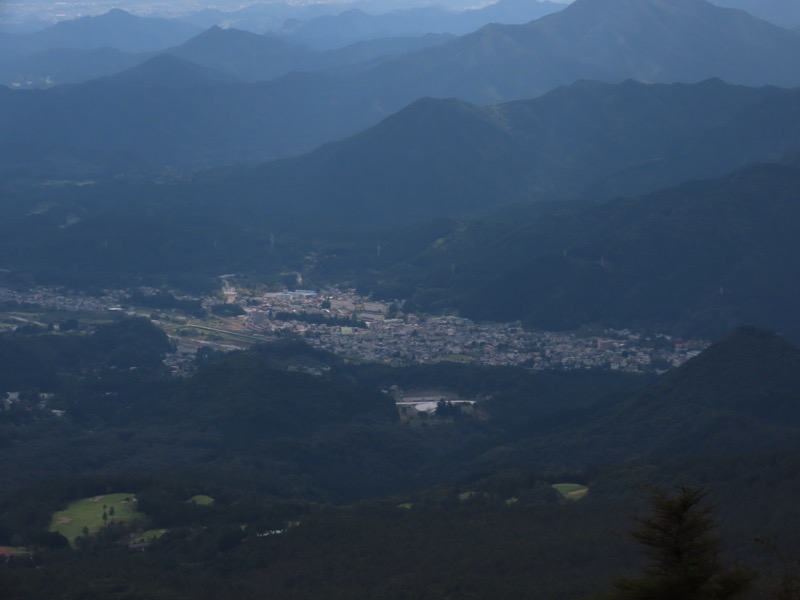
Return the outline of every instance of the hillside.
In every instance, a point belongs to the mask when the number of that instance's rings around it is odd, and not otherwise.
[[[796,72],[792,62],[798,40],[784,29],[752,17],[745,12],[723,8],[701,0],[671,0],[667,2],[655,2],[632,0],[577,0],[563,11],[536,21],[526,26],[538,49],[604,68],[620,77],[629,77],[644,81],[696,81],[717,76],[728,82],[750,85],[798,85]]]
[[[116,85],[133,86],[143,86],[149,88],[181,88],[206,86],[221,83],[232,83],[237,81],[235,77],[223,71],[217,71],[168,54],[158,55],[140,64],[115,75],[110,76],[105,80]]]
[[[718,457],[729,461],[735,456],[773,455],[796,450],[800,439],[800,409],[796,401],[800,355],[799,347],[774,334],[749,328],[740,328],[714,344],[698,356],[626,399],[595,406],[594,410],[585,412],[541,435],[530,436],[485,457],[490,462],[508,460],[516,454],[519,465],[552,461],[566,468],[585,466],[587,460],[593,465],[652,463],[663,461],[700,463]]]
[[[800,327],[793,308],[800,293],[789,274],[796,270],[795,225],[798,221],[796,196],[800,183],[797,167],[768,165],[744,170],[719,180],[691,183],[640,198],[611,202],[599,207],[559,211],[493,229],[479,223],[462,225],[418,255],[375,273],[371,285],[379,294],[384,284],[390,296],[398,290],[429,307],[457,309],[462,315],[478,319],[506,320],[521,319],[528,325],[546,329],[575,327],[594,322],[617,327],[645,328],[694,335],[718,335],[742,322],[775,329],[800,340]]]
[[[167,50],[169,54],[185,60],[232,74],[245,81],[267,81],[295,70],[305,70],[317,53],[304,46],[289,43],[280,39],[237,30],[212,27],[181,45]]]
[[[800,6],[789,0],[714,0],[714,4],[721,6],[743,10],[755,16],[785,28],[790,29],[800,26]]]
[[[339,215],[351,223],[387,226],[428,219],[461,217],[515,202],[536,202],[579,198],[597,201],[620,195],[642,194],[695,178],[717,177],[750,164],[775,160],[800,146],[800,108],[798,91],[775,88],[745,88],[711,80],[697,84],[645,85],[631,81],[616,85],[582,81],[534,99],[481,108],[453,100],[423,99],[356,136],[323,147],[303,157],[274,162],[251,169],[205,174],[194,197],[222,195],[222,189],[238,189],[241,206],[258,214]]]

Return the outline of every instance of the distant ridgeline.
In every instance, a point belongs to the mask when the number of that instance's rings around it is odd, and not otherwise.
[[[283,40],[232,30],[210,29],[183,43],[197,28],[162,20],[147,27],[133,16],[140,34],[110,36],[97,20],[97,45],[84,47],[90,35],[73,30],[53,39],[50,32],[34,33],[20,49],[9,39],[0,40],[10,62],[0,66],[24,83],[39,78],[55,77],[54,83],[81,81],[80,72],[99,78],[45,90],[0,90],[0,144],[18,168],[35,173],[49,172],[49,178],[93,177],[134,170],[250,163],[298,154],[365,129],[422,97],[454,98],[486,105],[534,97],[579,80],[671,82],[695,82],[717,76],[732,84],[800,86],[800,39],[792,32],[741,12],[719,7],[702,0],[577,0],[565,9],[522,25],[504,25],[502,16],[483,28],[452,39],[443,36],[426,42],[383,44],[373,42],[353,48],[316,52]],[[151,52],[161,39],[161,56],[129,54],[149,40]],[[118,26],[124,15],[117,11],[106,20],[121,31],[134,29]],[[120,47],[127,38],[141,44],[136,48]],[[446,26],[433,31],[455,31]],[[369,21],[366,13],[356,21]],[[388,21],[402,18],[396,12]]]

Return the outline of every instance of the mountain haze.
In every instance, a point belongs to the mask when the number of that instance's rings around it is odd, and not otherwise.
[[[255,82],[272,80],[294,71],[313,71],[362,64],[361,70],[368,68],[373,61],[387,60],[390,56],[422,49],[448,41],[449,35],[431,35],[414,38],[383,38],[326,51],[317,50],[273,36],[267,36],[229,28],[213,27],[179,46],[164,52],[215,69],[228,71],[245,81]]]
[[[308,64],[314,54],[311,49],[275,38],[237,30],[213,27],[178,47],[170,49],[168,53],[188,61],[231,73],[244,80],[251,81],[267,81],[293,70],[302,70],[304,64]]]
[[[137,65],[142,60],[138,55],[124,52],[110,48],[100,48],[91,50],[71,49],[49,49],[26,57],[0,59],[0,82],[9,86],[25,88],[38,88],[67,83],[78,83],[120,72]]]
[[[401,57],[376,67],[367,77],[375,78],[399,91],[421,81],[426,87],[425,95],[450,96],[481,103],[531,97],[578,79],[597,79],[614,82],[630,78],[646,82],[694,82],[717,76],[730,83],[800,85],[800,40],[789,32],[738,11],[716,7],[703,0],[578,0],[562,11],[521,26],[490,25],[447,44],[413,56]]]
[[[192,86],[211,85],[219,83],[232,83],[238,81],[235,77],[227,72],[214,70],[168,54],[161,54],[140,64],[110,77],[106,80],[118,85],[133,86],[141,85],[150,88],[182,88]]]
[[[728,82],[755,85],[771,84],[796,85],[800,82],[796,74],[797,39],[785,30],[755,18],[743,12],[719,7],[703,0],[671,0],[660,2],[649,0],[577,0],[563,11],[527,25],[534,44],[541,50],[597,66],[617,75],[647,82],[664,81],[696,81],[717,76]]]
[[[0,39],[0,49],[22,55],[28,55],[56,48],[66,48],[87,50],[108,47],[127,52],[142,52],[159,50],[182,43],[202,31],[195,26],[172,19],[149,18],[136,16],[119,9],[115,9],[103,15],[83,17],[73,20],[59,22],[41,31],[29,34],[5,35]]]
[[[800,147],[800,95],[797,90],[729,86],[715,79],[697,84],[645,85],[631,81],[616,85],[581,81],[532,100],[482,107],[454,100],[421,100],[355,137],[323,147],[303,157],[270,163],[247,171],[209,173],[202,183],[210,190],[239,189],[239,199],[258,210],[345,217],[348,221],[384,225],[433,218],[462,216],[512,203],[582,198],[596,201],[617,195],[649,192],[693,178],[716,177],[756,162],[769,162]]]
[[[88,142],[132,152],[154,154],[154,159],[170,165],[215,164],[246,160],[250,162],[305,152],[324,142],[342,138],[375,123],[421,97],[452,97],[479,103],[493,103],[535,96],[582,78],[616,81],[631,77],[648,81],[693,81],[710,76],[721,76],[731,83],[800,84],[800,36],[736,11],[716,7],[700,0],[579,0],[564,10],[522,26],[488,26],[475,33],[382,62],[368,68],[287,75],[272,82],[251,87],[213,87],[190,98],[131,94],[122,86],[110,86],[103,91],[104,102],[95,112],[78,108],[91,104],[98,87],[90,82],[16,105],[24,110],[15,113],[14,103],[0,104],[17,130],[3,131],[5,140],[24,135],[28,141],[44,147],[54,143],[86,149]],[[164,118],[177,114],[182,122],[181,129],[192,133],[188,138],[159,139],[159,134],[178,127]],[[136,124],[130,132],[121,136],[131,118]],[[221,115],[218,106],[231,105],[230,113]],[[154,140],[149,147],[142,148],[142,137]],[[208,139],[193,153],[198,137]],[[182,148],[179,154],[171,153],[170,144]],[[208,35],[224,38],[222,30]],[[624,2],[632,2],[629,12]]]
[[[714,0],[714,4],[721,6],[743,10],[755,16],[768,21],[785,28],[790,29],[800,26],[800,5],[792,0]]]
[[[564,9],[564,4],[545,1],[529,0],[502,0],[479,9],[454,10],[435,6],[419,7],[376,14],[368,9],[353,8],[335,15],[326,15],[303,21],[295,19],[288,21],[275,33],[288,39],[323,48],[335,48],[359,41],[398,36],[417,36],[429,33],[443,33],[463,35],[491,23],[521,24]]]
[[[311,71],[357,65],[363,70],[392,56],[436,45],[454,37],[446,34],[432,34],[416,38],[389,38],[367,41],[328,51],[315,50],[277,38],[229,28],[213,27],[184,43],[158,52],[180,58],[230,75],[243,81],[255,82],[272,80],[294,71]],[[104,47],[91,50],[71,49],[50,49],[29,56],[0,59],[0,81],[10,86],[24,88],[44,88],[67,83],[79,83],[114,74],[139,65],[156,56],[155,52],[135,53]]]

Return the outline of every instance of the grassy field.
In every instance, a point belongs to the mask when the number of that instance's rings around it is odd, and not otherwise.
[[[213,505],[215,501],[212,497],[205,495],[196,495],[191,498],[187,501],[198,505],[205,506]]]
[[[552,487],[560,493],[561,493],[564,498],[571,500],[578,500],[584,497],[588,492],[588,487],[580,484],[568,483],[552,484]]]
[[[169,531],[166,529],[158,529],[156,530],[149,530],[142,533],[130,539],[129,544],[140,544],[147,543],[159,538]]]
[[[141,515],[136,511],[135,495],[131,493],[119,493],[83,499],[72,503],[66,510],[55,513],[51,519],[50,531],[59,533],[65,537],[73,544],[75,539],[85,534],[84,527],[90,534],[97,533],[106,523],[130,521]],[[103,520],[103,514],[107,516]]]

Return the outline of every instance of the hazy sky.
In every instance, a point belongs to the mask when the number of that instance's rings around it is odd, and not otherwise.
[[[269,3],[271,0],[253,0],[249,1],[235,0],[78,0],[74,1],[42,0],[0,0],[0,9],[8,15],[22,15],[37,16],[46,20],[90,14],[102,14],[113,8],[120,8],[136,14],[178,14],[208,8],[214,8],[225,11],[231,11],[258,3]],[[290,4],[298,4],[311,3],[315,0],[286,0]],[[347,3],[349,0],[321,0],[327,3]],[[425,0],[408,0],[409,5],[423,4]]]
[[[214,8],[225,11],[230,11],[254,4],[275,2],[297,4],[320,2],[345,4],[358,2],[364,4],[385,4],[387,0],[193,0],[11,0],[0,0],[0,19],[17,22],[32,19],[44,20],[50,22],[82,16],[102,14],[113,8],[121,8],[135,14],[146,15],[173,16],[207,8]],[[395,0],[391,3],[397,6],[408,5],[409,7],[430,4],[465,7],[476,7],[492,3],[493,0]],[[554,0],[567,3],[572,0]]]
[[[234,0],[201,1],[197,0],[84,0],[70,1],[48,0],[0,0],[0,10],[7,16],[26,16],[48,20],[71,18],[84,15],[95,15],[104,13],[113,8],[120,8],[136,14],[174,14],[207,8],[218,8],[222,10],[234,10],[256,2],[246,2]]]

